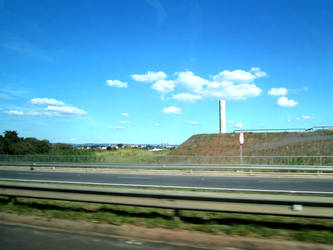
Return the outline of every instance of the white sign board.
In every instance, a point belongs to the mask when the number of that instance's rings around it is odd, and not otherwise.
[[[244,132],[240,132],[239,137],[239,141],[240,145],[242,145],[243,147],[244,143]]]

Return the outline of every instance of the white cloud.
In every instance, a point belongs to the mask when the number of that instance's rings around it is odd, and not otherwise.
[[[128,121],[120,121],[120,124],[130,124],[132,122]]]
[[[234,122],[233,120],[229,120],[228,123],[229,124],[233,126],[234,127],[238,128],[242,128],[243,127],[242,123],[239,122],[239,123]]]
[[[267,73],[260,70],[262,69],[259,67],[252,67],[250,71],[250,72],[254,72],[252,73],[254,74],[256,78],[265,77],[267,76]]]
[[[179,93],[181,94],[177,94],[173,95],[173,99],[175,99],[175,100],[184,102],[193,103],[202,98],[200,95],[196,95],[188,93]]]
[[[170,80],[166,80],[160,79],[162,80],[159,80],[155,83],[152,85],[152,89],[153,89],[163,94],[165,94],[173,91],[175,86],[175,85],[174,81]]]
[[[314,120],[315,118],[316,117],[306,115],[302,115],[301,118],[304,120]]]
[[[127,113],[121,113],[121,116],[125,117],[129,117],[129,114]]]
[[[235,83],[251,83],[257,78],[264,77],[268,74],[262,71],[261,71],[259,67],[253,67],[249,72],[242,70],[235,70],[233,71],[225,70],[217,74],[218,75],[213,76],[213,80],[216,81],[220,82],[225,81],[229,81]]]
[[[172,98],[179,101],[190,102],[194,103],[196,101],[202,98],[213,98],[231,100],[243,100],[249,98],[256,97],[261,94],[262,90],[254,84],[254,80],[258,78],[267,76],[267,74],[258,67],[253,67],[250,71],[246,71],[238,69],[233,71],[225,70],[212,77],[212,81],[201,77],[190,71],[178,72],[172,75],[174,79],[166,80],[167,75],[161,71],[157,72],[149,71],[145,74],[134,74],[130,76],[136,81],[152,83],[152,89],[162,93],[162,101],[164,98],[164,94],[172,92],[176,89],[184,91],[185,93],[174,94]]]
[[[13,110],[8,110],[10,111],[5,111],[3,112],[9,115],[21,116],[25,114],[21,111]]]
[[[297,105],[298,103],[295,101],[291,99],[289,99],[286,97],[280,97],[277,102],[277,105],[281,107],[293,107]]]
[[[253,84],[242,83],[244,84],[234,84],[233,82],[227,81],[224,81],[220,82],[212,82],[208,87],[204,93],[204,96],[220,99],[233,100],[244,100],[248,98],[255,97],[259,96],[261,94],[262,90],[252,83]]]
[[[287,121],[289,122],[287,123],[295,122],[295,121],[310,120],[314,120],[315,118],[315,117],[307,115],[302,115],[299,117],[297,117],[293,119],[293,118],[288,117]]]
[[[187,121],[186,123],[191,125],[194,126],[198,125],[200,123],[196,121]]]
[[[42,112],[34,111],[29,111],[31,112],[27,112],[26,115],[31,116],[40,116],[44,114]]]
[[[253,81],[255,78],[255,76],[249,72],[248,72],[241,70],[235,70],[233,71],[225,70],[214,76],[213,75],[213,80],[221,82],[222,81],[228,81],[242,83],[246,83],[253,82]]]
[[[292,89],[289,89],[289,92],[296,92],[307,91],[310,89],[308,87],[304,86],[304,87]]]
[[[149,71],[145,74],[134,74],[130,76],[136,81],[141,82],[147,82],[149,83],[164,79],[168,76],[163,72],[161,71],[157,72],[151,71]]]
[[[175,81],[176,85],[181,87],[188,91],[196,93],[200,93],[202,91],[203,87],[207,86],[209,83],[209,81],[205,79],[195,75],[194,73],[190,71],[185,71],[187,72],[180,72],[176,73],[177,77],[177,78]]]
[[[181,113],[181,109],[177,107],[171,106],[166,108],[165,108],[161,111],[165,114],[169,114],[167,115],[171,114],[180,115]]]
[[[33,104],[42,105],[50,105],[61,106],[65,104],[61,101],[55,99],[49,98],[34,98],[29,101],[29,102]]]
[[[125,127],[119,126],[110,126],[107,128],[114,130],[120,130],[125,129]]]
[[[160,126],[160,124],[161,123],[157,122],[156,121],[155,126]]]
[[[77,115],[86,115],[87,113],[87,112],[81,109],[71,106],[46,106],[48,107],[44,109],[49,112],[47,114],[51,116],[61,116],[66,115],[64,116],[70,115],[68,116]]]
[[[126,82],[122,82],[118,80],[108,80],[106,81],[107,85],[108,85],[112,87],[122,88],[126,88],[128,87],[128,83]]]
[[[284,88],[273,88],[268,91],[268,94],[272,96],[283,96],[288,94],[288,90],[287,89],[283,87]]]

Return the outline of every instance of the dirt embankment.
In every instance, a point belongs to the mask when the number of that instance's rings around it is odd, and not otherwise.
[[[243,147],[243,156],[279,156],[333,156],[333,131],[323,130],[325,131],[305,132],[294,132],[272,133],[245,133],[245,143]],[[194,135],[178,147],[172,154],[175,155],[205,155],[209,156],[216,155],[223,155],[228,156],[239,155],[239,133],[228,133],[226,134],[202,134]]]

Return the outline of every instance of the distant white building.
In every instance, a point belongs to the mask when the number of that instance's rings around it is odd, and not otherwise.
[[[148,151],[155,152],[163,151],[165,149],[158,148],[154,148]]]

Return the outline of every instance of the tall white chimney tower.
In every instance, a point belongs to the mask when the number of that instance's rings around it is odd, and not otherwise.
[[[225,100],[220,100],[219,103],[219,122],[220,134],[222,134],[226,133],[226,104]]]

